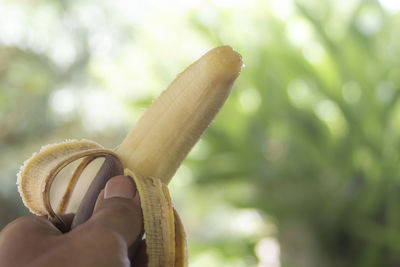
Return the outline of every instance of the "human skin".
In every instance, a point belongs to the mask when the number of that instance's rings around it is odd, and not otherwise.
[[[0,266],[17,267],[51,267],[55,266],[62,267],[117,267],[146,266],[145,244],[141,239],[143,231],[143,222],[139,196],[135,184],[131,178],[123,176],[116,176],[109,180],[99,196],[92,216],[89,220],[64,234],[45,217],[33,216],[23,216],[9,223],[0,233]],[[61,216],[69,228],[73,218],[73,213]]]

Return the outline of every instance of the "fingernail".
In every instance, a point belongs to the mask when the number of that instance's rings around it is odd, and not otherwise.
[[[123,198],[132,199],[135,197],[136,193],[136,187],[133,181],[130,177],[124,176],[118,176],[109,180],[106,185],[104,191],[104,199],[108,199],[114,197],[119,197]]]

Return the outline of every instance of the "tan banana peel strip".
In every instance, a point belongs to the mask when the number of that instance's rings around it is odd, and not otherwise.
[[[17,183],[19,192],[26,207],[28,207],[31,212],[40,215],[46,215],[50,214],[53,218],[55,214],[50,204],[49,194],[52,183],[58,173],[66,166],[75,160],[91,155],[115,154],[112,151],[106,150],[100,145],[92,141],[86,140],[77,141],[75,140],[68,140],[62,143],[47,145],[42,147],[39,153],[32,154],[32,157],[25,161],[17,175]]]
[[[157,98],[141,118],[116,151],[122,161],[124,167],[133,170],[141,175],[160,178],[167,185],[185,157],[210,124],[230,93],[232,85],[239,74],[243,63],[240,55],[228,46],[222,46],[211,50],[190,66],[174,80],[170,86]]]
[[[183,224],[178,213],[174,207],[174,213],[175,235],[175,267],[184,267],[188,266],[188,251],[186,234],[184,228]]]
[[[125,169],[125,175],[133,178],[136,184],[140,198],[144,222],[144,228],[146,235],[146,251],[148,258],[148,267],[169,266],[174,266],[175,258],[175,241],[174,218],[171,198],[169,196],[168,190],[159,178],[145,177],[135,173],[128,169]]]

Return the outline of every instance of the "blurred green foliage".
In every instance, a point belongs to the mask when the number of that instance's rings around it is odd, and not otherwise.
[[[228,43],[241,53],[246,64],[226,104],[210,128],[182,166],[171,185],[171,191],[188,231],[191,266],[389,266],[400,266],[400,171],[399,167],[400,105],[400,9],[396,1],[311,1],[261,1],[177,1],[173,3],[118,1],[67,1],[45,0],[31,2],[2,0],[0,4],[0,225],[4,226],[16,217],[27,213],[16,191],[15,178],[19,165],[42,145],[70,138],[86,138],[95,140],[109,147],[116,147],[143,111],[180,71],[210,48]]]

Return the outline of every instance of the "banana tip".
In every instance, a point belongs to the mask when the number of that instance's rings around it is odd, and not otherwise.
[[[244,64],[242,60],[242,57],[240,53],[239,53],[230,46],[226,45],[218,47],[217,47],[208,52],[205,56],[211,57],[210,58],[210,60],[214,66],[219,66],[226,71],[230,73],[239,74]]]

